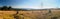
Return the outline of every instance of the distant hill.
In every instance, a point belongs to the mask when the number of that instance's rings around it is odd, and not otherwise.
[[[11,6],[7,7],[8,6],[2,6],[4,7],[0,7],[0,10],[22,10],[26,11],[31,10],[49,10],[49,9],[37,9],[25,8],[12,8]],[[51,11],[52,10],[60,10],[60,8],[50,8]]]

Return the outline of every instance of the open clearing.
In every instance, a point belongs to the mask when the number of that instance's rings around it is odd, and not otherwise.
[[[18,17],[19,15],[18,19],[24,19],[22,18],[27,19],[51,19],[53,17],[59,17],[56,19],[60,19],[60,10],[51,10],[51,13],[49,13],[49,10],[41,10],[43,11],[40,10],[38,11],[18,11]],[[0,19],[15,19],[13,15],[17,13],[16,11],[0,11]]]

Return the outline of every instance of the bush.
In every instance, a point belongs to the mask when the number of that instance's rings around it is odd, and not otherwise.
[[[53,17],[50,19],[57,19],[59,17]]]

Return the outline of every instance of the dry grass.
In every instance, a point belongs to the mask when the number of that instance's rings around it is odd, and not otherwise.
[[[49,14],[47,14],[48,12],[48,10],[42,10],[42,14],[40,10],[38,11],[19,11],[19,15],[18,13],[19,19],[24,19],[22,18],[27,19],[51,19],[51,17],[59,17],[60,19],[60,13],[59,15],[60,11],[60,10],[50,10],[53,12]],[[0,11],[0,19],[15,19],[13,15],[16,14],[16,11]],[[48,15],[52,14],[51,15],[51,16]]]

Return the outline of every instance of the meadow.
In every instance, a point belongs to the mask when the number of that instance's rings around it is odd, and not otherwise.
[[[16,15],[17,11],[0,11],[0,19],[60,19],[60,10],[51,10],[51,13],[49,13],[49,10],[33,10],[29,11],[18,11],[18,15],[17,13]]]

